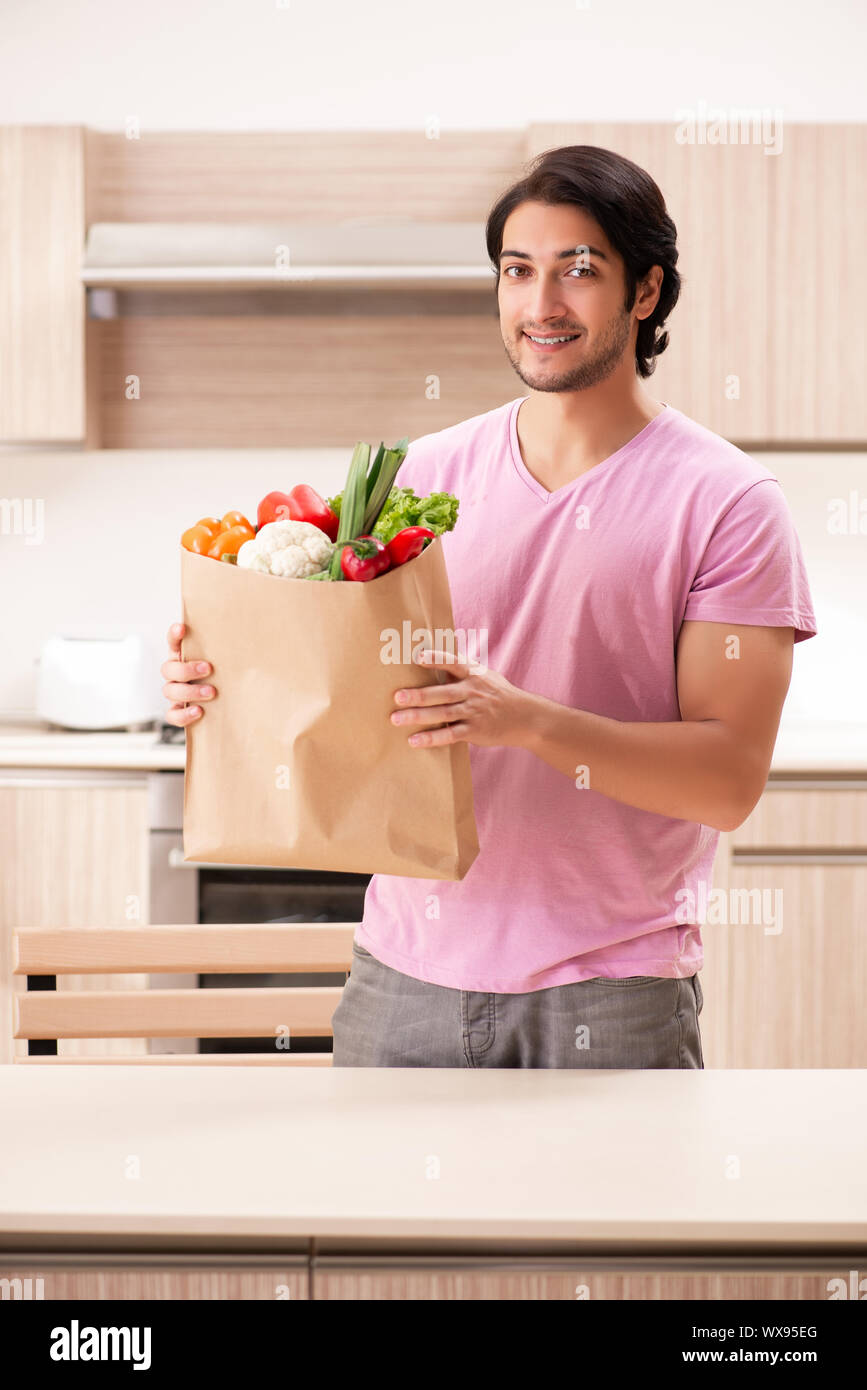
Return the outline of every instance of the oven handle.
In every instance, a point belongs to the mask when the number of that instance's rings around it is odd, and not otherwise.
[[[168,851],[167,862],[169,867],[175,869],[179,868],[186,869],[198,869],[201,865],[196,861],[190,861],[184,859],[183,849],[179,847],[173,847]]]
[[[175,869],[180,868],[185,870],[212,869],[228,869],[272,868],[276,866],[261,866],[248,863],[217,862],[185,860],[182,847],[175,846],[169,849],[166,859],[169,868]]]

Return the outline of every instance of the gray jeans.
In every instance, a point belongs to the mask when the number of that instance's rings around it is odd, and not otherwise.
[[[354,942],[352,968],[333,1018],[333,1066],[372,1067],[613,1068],[617,1069],[704,1068],[698,1019],[703,1001],[698,974],[681,979],[641,976],[613,980],[598,978],[517,994],[469,992],[419,981],[384,964]]]

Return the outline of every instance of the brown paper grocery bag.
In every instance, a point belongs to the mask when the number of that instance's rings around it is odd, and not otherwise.
[[[408,658],[412,647],[441,645],[436,629],[453,633],[453,613],[441,538],[436,538],[413,560],[368,582],[308,582],[271,576],[181,550],[183,621],[182,659],[212,662],[216,698],[202,703],[204,715],[187,729],[184,795],[184,859],[460,880],[479,853],[467,742],[438,747],[409,747],[408,728],[391,724],[395,689],[451,680],[442,670],[424,669]]]

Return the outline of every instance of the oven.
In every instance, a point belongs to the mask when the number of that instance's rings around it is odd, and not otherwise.
[[[303,922],[357,922],[362,920],[365,891],[371,875],[244,865],[200,863],[183,859],[183,771],[161,771],[148,774],[150,919],[151,924]],[[150,975],[152,988],[288,987],[343,985],[347,975],[343,973]],[[195,1053],[267,1052],[273,1050],[273,1038],[216,1038],[212,1039],[151,1039],[151,1053]],[[331,1052],[332,1038],[300,1038],[292,1051]]]

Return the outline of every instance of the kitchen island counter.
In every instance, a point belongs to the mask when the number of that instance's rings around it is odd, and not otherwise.
[[[867,1072],[858,1070],[696,1071],[369,1069],[291,1066],[275,1062],[265,1066],[17,1063],[0,1067],[0,1110],[5,1120],[0,1156],[0,1249],[19,1252],[167,1249],[191,1252],[349,1250],[434,1252],[444,1250],[601,1254],[640,1259],[675,1253],[718,1268],[731,1256],[780,1258],[793,1269],[801,1262],[867,1260]]]

